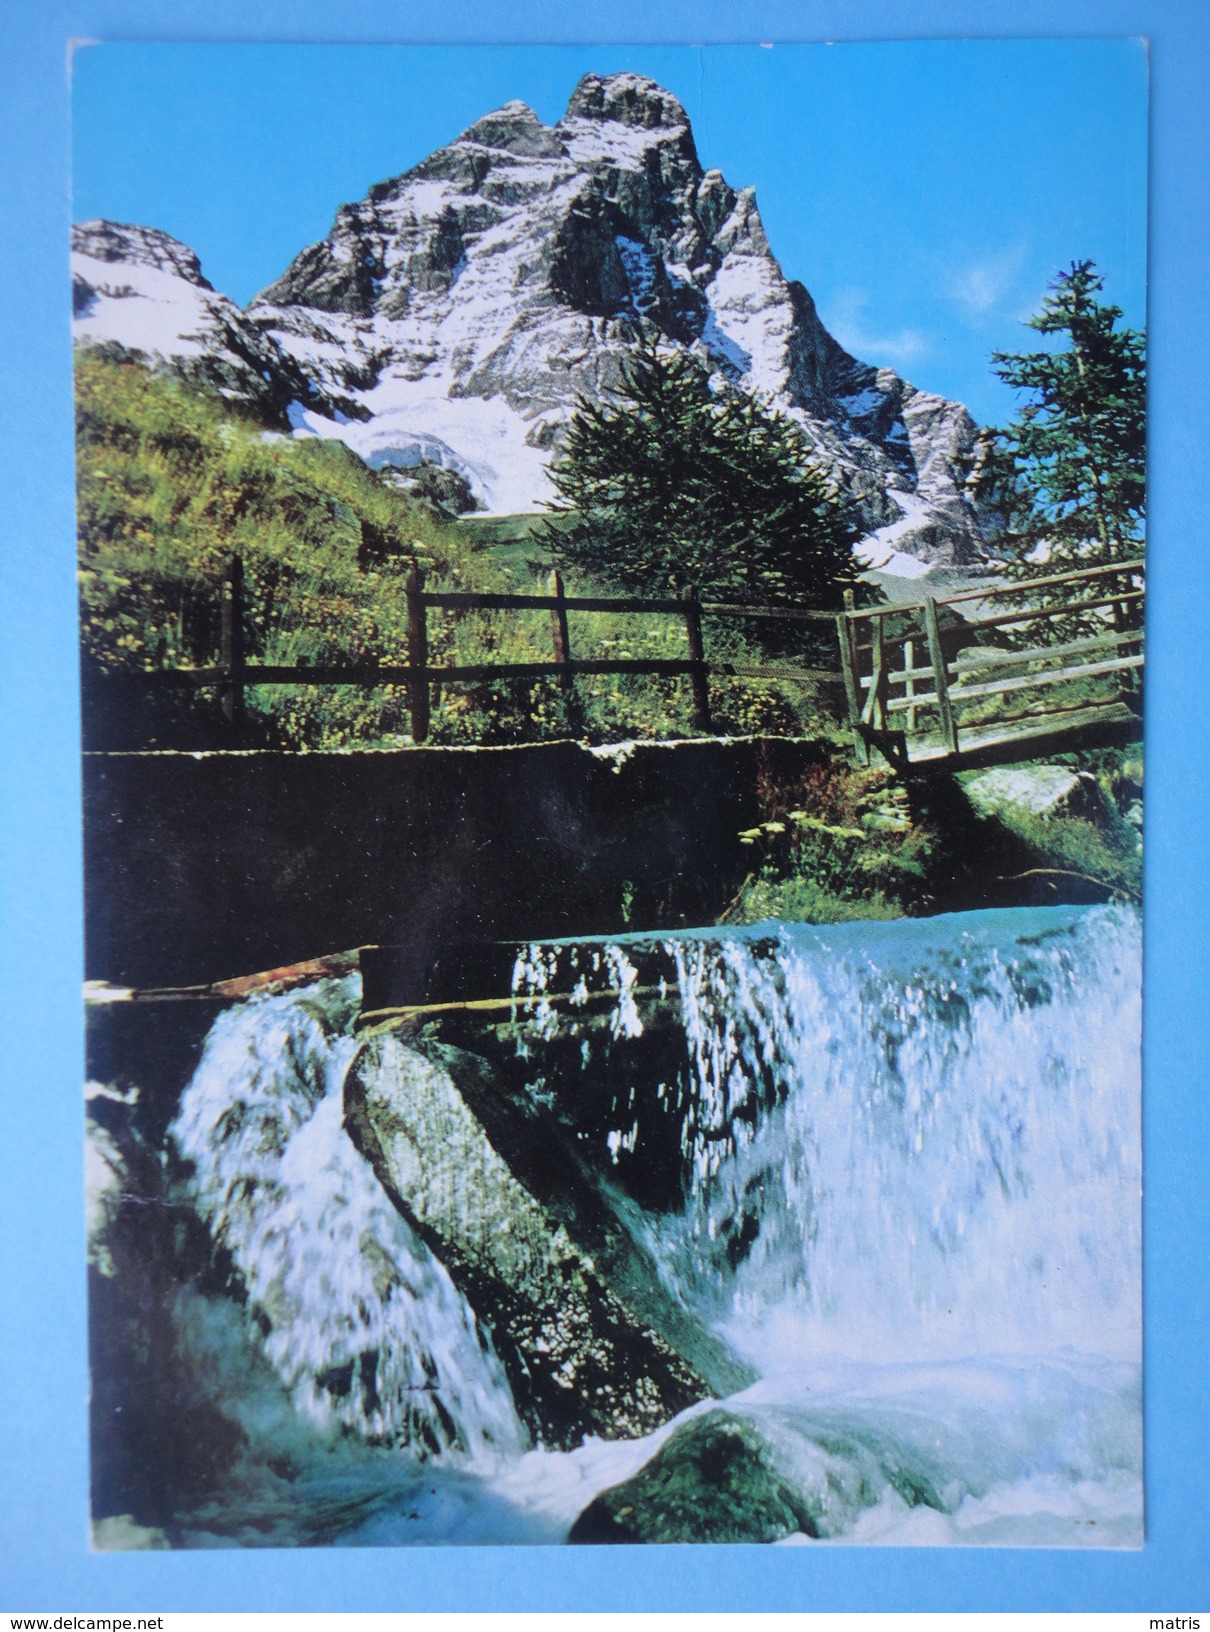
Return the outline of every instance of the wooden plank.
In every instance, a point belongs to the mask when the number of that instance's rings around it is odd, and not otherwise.
[[[683,595],[684,604],[683,609],[690,658],[692,662],[691,681],[694,703],[694,728],[708,734],[712,728],[708,683],[708,672],[704,657],[700,603],[694,586],[686,586]]]
[[[417,678],[417,671],[408,665],[362,665],[351,666],[331,665],[298,666],[270,665],[249,666],[245,671],[246,685],[284,685],[313,686],[346,685],[369,687],[392,684],[408,686]],[[426,667],[423,672],[436,678],[446,672]]]
[[[904,683],[913,684],[917,681],[932,678],[933,670],[931,663],[923,666],[915,664],[914,641],[909,641],[905,644],[913,648],[912,665],[888,673],[887,680],[889,685]],[[951,664],[947,666],[947,675],[955,676],[957,671],[955,665]],[[868,684],[868,677],[862,676],[862,685]]]
[[[934,687],[943,737],[952,753],[958,753],[958,737],[956,723],[949,700],[946,669],[937,614],[937,603],[931,596],[924,601],[924,617],[926,634],[933,671]]]
[[[683,614],[683,603],[671,598],[597,597],[568,595],[565,603],[569,611],[590,611],[612,613],[645,613],[671,615]]]
[[[1145,562],[1142,557],[1126,562],[1104,565],[1000,585],[990,589],[970,590],[938,598],[941,604],[952,605],[970,600],[979,600],[1018,594],[1022,591],[1106,577],[1139,574],[1145,569]]]
[[[387,1021],[424,1019],[453,1014],[493,1015],[509,1016],[539,1007],[557,1009],[572,1006],[577,1017],[591,1015],[601,1010],[613,1011],[622,993],[622,988],[607,988],[584,995],[581,991],[563,993],[511,994],[507,996],[476,999],[459,999],[421,1004],[397,1005],[361,1010],[355,1023],[355,1029],[360,1034]],[[672,1003],[666,985],[635,985],[626,989],[627,998],[644,1003]],[[679,1018],[679,1004],[674,1010]]]
[[[1058,720],[1063,716],[1070,716],[1095,707],[1120,707],[1123,701],[1120,691],[1091,698],[1086,697],[1070,702],[1056,702],[1048,697],[1044,706],[1038,701],[1014,712],[1000,712],[997,717],[997,728],[1003,730],[1018,723],[1049,719]]]
[[[452,611],[495,610],[548,610],[554,597],[545,595],[496,592],[446,591],[424,591],[426,607]],[[667,598],[581,596],[564,594],[563,602],[567,610],[618,613],[651,613],[683,615],[683,601]],[[788,622],[833,622],[835,614],[828,611],[763,603],[758,605],[729,602],[700,602],[701,610],[706,615],[732,616]]]
[[[888,714],[909,713],[918,709],[937,706],[939,699],[934,691],[915,692],[912,697],[893,698],[887,703]],[[954,696],[951,690],[948,695]],[[931,677],[933,671],[928,671]]]
[[[978,629],[1025,622],[1036,622],[1073,612],[1085,612],[1142,601],[1145,597],[1145,591],[1133,591],[1088,601],[1073,601],[968,619],[963,626],[967,629]]]
[[[568,666],[573,674],[600,675],[621,674],[675,676],[695,673],[704,666],[692,659],[638,659],[582,660],[576,659]]]
[[[801,608],[793,608],[770,605],[749,605],[742,603],[702,602],[702,611],[708,615],[723,615],[788,622],[808,622],[813,621],[833,623],[837,614],[832,612]]]
[[[865,705],[862,711],[861,720],[863,724],[879,729],[885,728],[885,705],[886,663],[884,641],[884,622],[880,620],[873,625],[872,651],[872,670]]]
[[[1074,570],[1067,573],[1047,575],[1007,584],[992,585],[935,598],[939,604],[949,606],[972,600],[984,600],[1007,596],[1019,596],[1035,589],[1052,587],[1060,584],[1087,581],[1100,577],[1121,576],[1141,573],[1145,566],[1144,560],[1140,558],[1125,562]],[[883,606],[863,609],[849,614],[855,619],[865,620],[893,613],[913,612],[919,610],[919,606],[904,605],[890,608]]]
[[[977,736],[967,729],[962,750],[956,756],[946,744],[935,741],[910,745],[910,763],[917,769],[972,769],[1065,751],[1077,746],[1090,746],[1129,742],[1141,737],[1142,719],[1123,703],[1092,708],[1057,723],[1041,718],[1035,726],[1010,732],[999,731]]]
[[[556,664],[567,666],[571,655],[569,630],[563,581],[560,573],[556,570],[551,573],[551,589],[553,603],[550,614],[553,651]],[[560,681],[563,691],[570,692],[574,685],[573,678],[569,670],[560,675]]]
[[[969,648],[958,653],[954,665],[960,673],[964,669],[982,672],[988,669],[1017,666],[1025,662],[1051,660],[1060,657],[1074,656],[1143,642],[1142,630],[1135,632],[1109,633],[1054,645],[1018,650],[987,647]]]
[[[424,593],[425,606],[445,610],[531,610],[550,611],[554,597],[547,595],[439,591]],[[683,602],[674,599],[658,598],[564,596],[563,603],[567,611],[592,611],[614,613],[653,613],[684,615]]]
[[[588,675],[645,674],[668,676],[691,675],[698,666],[690,659],[575,659],[565,664],[549,661],[467,665],[426,666],[422,672],[432,684],[499,679],[518,679]],[[392,684],[408,685],[416,679],[418,671],[407,665],[360,666],[356,667],[319,666],[302,668],[264,665],[245,668],[245,685],[347,685],[369,687]],[[167,677],[168,672],[148,672],[138,678],[155,681]],[[196,671],[181,671],[192,680]],[[223,671],[212,671],[217,678]]]
[[[133,670],[107,671],[100,677],[105,684],[111,681],[149,683],[155,686],[182,687],[203,687],[219,685],[225,680],[228,671],[219,665],[202,668],[190,668],[155,670]],[[250,671],[249,666],[245,665],[245,678]]]
[[[794,682],[807,681],[820,681],[836,684],[844,679],[841,671],[785,665],[742,664],[712,660],[708,665],[711,673],[739,678]]]
[[[427,640],[426,607],[423,592],[423,573],[414,563],[409,572],[406,584],[409,666],[411,673],[408,683],[409,707],[413,741],[420,744],[427,739],[430,723],[429,681],[426,674],[428,645]]]
[[[1021,663],[1125,645],[1143,644],[1143,631],[1112,633],[1057,645],[1017,650],[989,648],[968,648],[958,653],[955,662],[947,665],[947,676],[958,679],[964,669],[986,669],[1017,666]],[[910,684],[932,676],[932,667],[913,666],[889,672],[888,683],[892,685],[903,683]],[[862,677],[862,684],[868,684],[866,677]]]
[[[837,615],[836,624],[842,674],[846,695],[849,723],[852,731],[855,755],[860,763],[869,765],[869,749],[861,728],[861,712],[857,679],[858,667],[854,644],[852,619],[854,592],[850,589],[844,591],[845,611]]]
[[[426,608],[463,611],[486,610],[550,610],[552,600],[550,595],[520,594],[497,592],[425,591],[423,597]]]
[[[1028,661],[1040,661],[1047,658],[1121,646],[1142,644],[1144,639],[1142,630],[1117,634],[1112,633],[1057,645],[1016,650],[1000,648],[968,648],[958,653],[954,662],[947,664],[947,677],[958,679],[964,669],[986,669],[1015,666]],[[891,671],[887,677],[888,685],[909,684],[932,677],[932,666],[917,666],[913,659],[911,666]],[[859,680],[863,687],[868,686],[871,677],[863,676]],[[909,639],[906,646],[915,646]]]
[[[986,696],[992,696],[1039,687],[1045,688],[1080,678],[1117,673],[1123,673],[1144,668],[1143,656],[1106,661],[1102,663],[1076,666],[1066,669],[984,683],[955,685],[947,690],[951,702]],[[888,703],[888,713],[904,712],[911,706],[906,698],[896,698]],[[918,694],[914,700],[915,706],[937,705],[938,699],[934,693]]]
[[[996,681],[959,685],[950,689],[949,696],[955,700],[997,695],[1040,686],[1060,684],[1077,679],[1141,669],[1144,664],[1143,655],[1072,666],[1074,667]]]
[[[520,610],[548,610],[551,603],[550,595],[450,591],[424,591],[425,608],[448,611]]]
[[[875,701],[872,723],[877,730],[885,731],[887,723],[886,708],[888,690],[887,671],[889,660],[885,646],[885,620],[880,620],[874,625],[872,675],[872,689]]]

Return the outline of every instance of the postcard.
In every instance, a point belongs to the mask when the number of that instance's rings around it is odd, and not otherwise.
[[[1138,42],[1081,40],[678,49],[100,45],[76,51],[72,266],[83,729],[92,1541],[95,1550],[676,1543],[1103,1548],[1142,1546],[1141,954],[1145,545],[1146,56]]]

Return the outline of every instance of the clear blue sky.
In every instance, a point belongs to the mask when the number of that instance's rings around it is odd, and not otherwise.
[[[1137,326],[1146,322],[1147,57],[1137,40],[1054,40],[690,48],[481,48],[108,44],[77,49],[74,64],[74,218],[104,217],[163,228],[195,249],[212,284],[242,303],[271,281],[303,246],[325,235],[338,204],[362,197],[372,183],[405,170],[494,106],[521,97],[549,124],[559,117],[580,74],[630,69],[649,75],[678,95],[691,117],[703,166],[720,168],[733,186],[753,185],[773,248],[787,275],[805,282],[831,331],[862,359],[896,368],[918,385],[965,402],[982,422],[1004,421],[1015,397],[989,372],[988,353],[1035,343],[1021,326],[1055,274],[1074,259],[1093,258],[1105,277],[1107,294]]]

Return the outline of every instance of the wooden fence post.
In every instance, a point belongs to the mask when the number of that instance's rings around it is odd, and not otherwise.
[[[245,659],[243,622],[244,606],[243,562],[239,555],[232,555],[222,589],[220,613],[220,665],[224,672],[224,678],[220,686],[220,708],[225,725],[237,740],[242,733],[244,722],[244,681]]]
[[[707,669],[704,652],[701,606],[696,587],[686,586],[683,592],[686,628],[690,658],[695,666],[691,672],[691,680],[694,706],[693,721],[695,729],[708,734],[712,731]]]
[[[550,614],[554,659],[558,664],[570,663],[570,641],[564,584],[559,570],[553,570],[550,579],[550,589],[555,602]],[[573,677],[569,672],[560,676],[560,685],[564,692],[571,692],[573,685]]]
[[[910,704],[916,695],[915,681],[911,672],[915,667],[915,641],[909,637],[905,642],[905,661],[904,665],[907,676],[905,684],[905,695]],[[914,734],[917,726],[917,709],[913,706],[909,706],[906,713],[906,730],[908,735]]]
[[[924,620],[943,737],[952,753],[958,753],[958,740],[957,729],[949,696],[945,661],[938,619],[936,599],[927,596],[924,602]]]
[[[857,679],[858,675],[851,632],[851,626],[848,614],[854,610],[855,602],[854,592],[847,588],[844,592],[845,611],[837,615],[836,624],[842,675],[844,683],[850,724],[853,734],[854,750],[860,764],[869,765],[868,745],[861,729],[861,710]]]
[[[406,582],[408,641],[408,662],[412,673],[407,684],[413,743],[419,744],[427,739],[430,723],[429,683],[426,672],[428,652],[426,610],[423,593],[424,577],[419,565],[412,563]]]
[[[886,730],[887,673],[884,619],[879,615],[871,620],[872,669],[869,690],[862,720],[877,730]]]

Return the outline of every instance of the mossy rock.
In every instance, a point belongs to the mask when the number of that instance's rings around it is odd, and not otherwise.
[[[576,1519],[568,1540],[578,1543],[769,1543],[799,1532],[814,1537],[820,1532],[803,1496],[777,1466],[771,1448],[752,1422],[727,1410],[712,1410],[679,1428],[650,1462],[628,1481],[603,1492]]]

